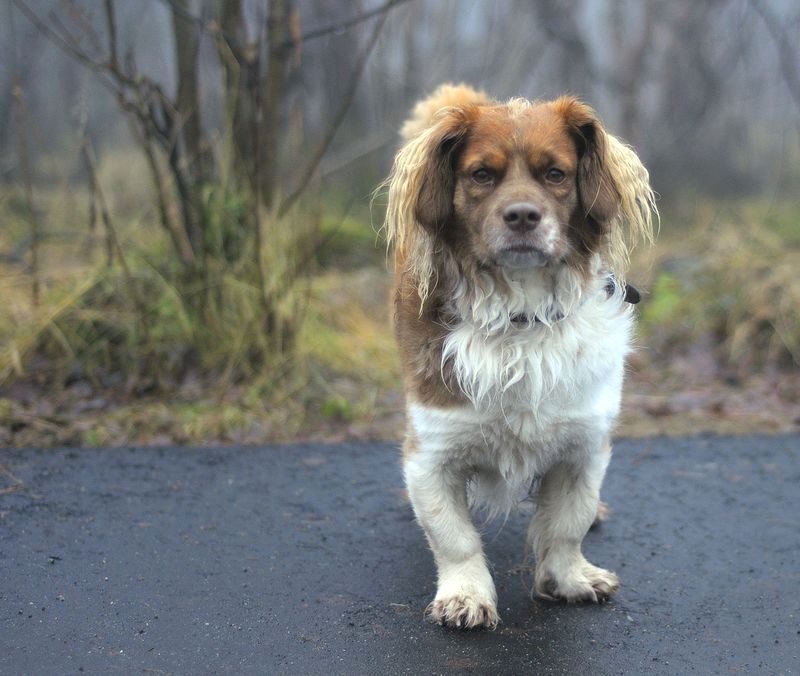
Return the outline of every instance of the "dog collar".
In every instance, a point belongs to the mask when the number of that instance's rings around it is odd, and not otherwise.
[[[545,322],[539,317],[534,315],[532,319],[528,315],[520,314],[510,316],[511,323],[517,326],[522,326]],[[640,302],[641,298],[640,292],[633,286],[626,283],[624,286],[624,302],[634,305]],[[619,285],[619,283],[613,275],[609,275],[604,288],[609,298],[614,295]],[[563,320],[565,316],[559,312],[551,321],[551,323]]]

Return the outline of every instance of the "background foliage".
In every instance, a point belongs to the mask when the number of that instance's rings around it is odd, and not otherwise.
[[[612,131],[632,143],[651,171],[662,213],[661,237],[655,249],[638,252],[631,278],[648,291],[641,312],[640,350],[633,358],[622,423],[623,433],[791,428],[800,412],[800,282],[800,206],[796,193],[800,168],[800,8],[788,0],[716,0],[712,2],[634,0],[399,0],[340,3],[329,0],[97,0],[11,0],[0,12],[0,220],[0,418],[0,444],[256,441],[303,436],[396,436],[400,431],[402,403],[386,303],[389,275],[380,238],[381,197],[370,214],[369,194],[388,171],[402,121],[413,103],[443,81],[466,81],[498,97],[548,98],[569,90],[593,104]]]

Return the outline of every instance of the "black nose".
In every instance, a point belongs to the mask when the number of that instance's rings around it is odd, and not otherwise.
[[[541,212],[537,206],[531,203],[520,202],[509,205],[503,212],[503,219],[506,225],[512,230],[518,232],[526,232],[534,229],[539,223],[542,217]]]

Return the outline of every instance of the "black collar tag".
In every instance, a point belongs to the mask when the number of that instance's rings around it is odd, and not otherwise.
[[[641,298],[640,292],[633,286],[626,283],[624,289],[625,292],[624,297],[624,301],[630,304],[636,304],[640,302]],[[617,281],[613,275],[612,275],[607,278],[607,282],[605,289],[609,297],[613,295],[617,287]]]

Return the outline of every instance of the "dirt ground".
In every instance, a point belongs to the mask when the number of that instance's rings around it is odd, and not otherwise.
[[[221,397],[207,395],[198,383],[178,389],[173,395],[125,397],[113,392],[101,392],[82,382],[58,391],[48,391],[28,382],[6,387],[0,400],[0,446],[129,445],[260,443],[299,440],[331,441],[397,439],[402,437],[404,421],[402,393],[399,386],[377,390],[370,405],[351,411],[329,410],[328,404],[285,402],[281,407],[242,401],[244,395],[234,387]],[[635,356],[630,365],[616,437],[635,437],[662,435],[784,433],[800,429],[800,372],[752,375],[742,381],[705,372],[697,359],[676,360],[666,369],[640,364]],[[335,386],[346,395],[359,390],[362,385],[342,379]]]

